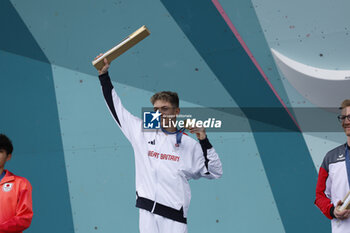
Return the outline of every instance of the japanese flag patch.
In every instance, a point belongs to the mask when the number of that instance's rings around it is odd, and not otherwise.
[[[12,187],[13,187],[13,183],[6,183],[2,186],[4,187],[2,188],[4,192],[8,192],[11,191]]]

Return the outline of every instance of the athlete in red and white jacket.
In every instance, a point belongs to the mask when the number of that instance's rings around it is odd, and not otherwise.
[[[199,143],[187,135],[183,133],[180,143],[176,133],[172,134],[177,129],[174,127],[167,128],[168,133],[160,130],[146,132],[142,130],[143,126],[143,121],[139,118],[132,115],[124,108],[112,84],[107,71],[109,66],[105,60],[105,66],[99,72],[99,77],[106,103],[113,117],[121,130],[130,142],[134,150],[136,174],[136,190],[137,196],[136,205],[140,210],[139,228],[141,233],[187,233],[187,214],[191,197],[190,187],[188,181],[202,177],[213,179],[221,177],[222,173],[222,166],[218,155],[206,136],[205,130],[201,128],[192,128],[190,132],[196,133]],[[172,92],[162,92],[154,95],[151,100],[154,105],[155,110],[160,110],[162,113],[161,119],[174,120],[173,116],[179,113],[177,94]]]
[[[21,233],[30,226],[33,214],[32,207],[32,188],[28,180],[22,177],[17,176],[6,170],[4,170],[5,163],[11,159],[13,147],[11,141],[4,135],[0,133],[0,233]]]
[[[349,191],[349,182],[346,162],[346,158],[350,153],[350,100],[344,100],[341,106],[342,112],[339,117],[347,137],[347,143],[337,147],[327,153],[319,170],[319,172],[316,190],[316,198],[315,203],[326,217],[332,220],[331,222],[332,228],[332,233],[350,233],[350,210],[341,211],[336,207],[341,205],[343,199]]]

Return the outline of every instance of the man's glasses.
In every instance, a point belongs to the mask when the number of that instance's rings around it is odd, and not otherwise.
[[[340,115],[337,117],[340,122],[344,121],[346,118],[349,122],[350,120],[350,115]]]

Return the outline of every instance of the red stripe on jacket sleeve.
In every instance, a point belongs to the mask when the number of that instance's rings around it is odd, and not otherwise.
[[[327,218],[332,219],[334,219],[333,218],[330,213],[330,209],[334,206],[331,202],[331,200],[327,197],[325,193],[326,187],[326,181],[328,177],[328,173],[322,166],[319,171],[318,179],[316,189],[316,195],[315,204],[322,212]]]

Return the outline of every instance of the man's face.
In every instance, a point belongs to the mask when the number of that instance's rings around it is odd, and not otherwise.
[[[171,121],[175,122],[176,118],[176,114],[177,116],[180,112],[180,109],[175,107],[173,107],[171,103],[163,100],[156,100],[154,103],[154,111],[155,111],[159,110],[162,115],[161,116],[161,126],[163,127],[164,122],[166,124],[164,128],[170,127],[169,126]]]
[[[342,122],[342,126],[346,135],[349,137],[350,137],[350,122],[347,118],[347,116]],[[350,115],[350,106],[348,107],[347,107],[343,109],[342,110],[341,115],[345,115],[346,116]]]
[[[0,149],[0,168],[4,168],[6,162],[10,160],[11,158],[11,154],[7,154],[6,150],[2,149]]]

